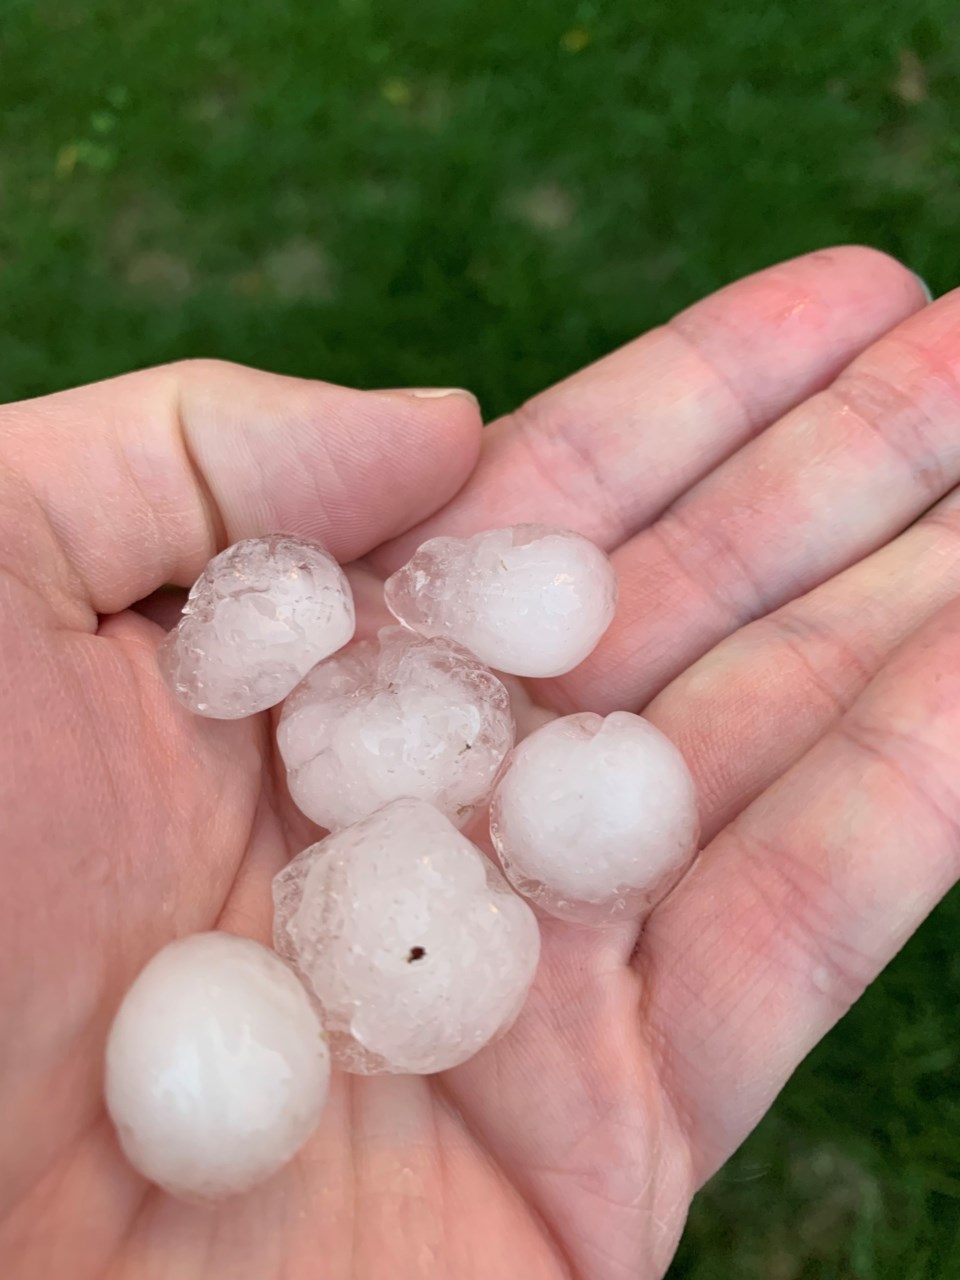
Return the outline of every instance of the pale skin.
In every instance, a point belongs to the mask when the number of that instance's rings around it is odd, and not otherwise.
[[[543,394],[485,432],[469,397],[360,392],[207,362],[170,366],[0,410],[0,1191],[0,1271],[19,1280],[433,1280],[654,1280],[669,1267],[693,1193],[738,1147],[807,1052],[838,1020],[953,883],[960,863],[960,295],[925,306],[920,285],[904,267],[869,249],[845,248],[801,258],[738,283]],[[101,1102],[103,1038],[122,993],[148,958],[173,936],[218,927],[266,940],[271,876],[315,834],[285,798],[268,721],[204,722],[176,706],[158,678],[154,656],[172,600],[157,588],[191,582],[218,547],[276,529],[319,540],[349,563],[361,599],[429,533],[470,531],[525,520],[575,527],[610,550],[621,580],[621,613],[595,655],[571,675],[529,691],[535,703],[557,710],[642,710],[684,749],[700,790],[705,847],[691,873],[643,925],[598,932],[547,924],[541,970],[527,1007],[509,1036],[460,1069],[438,1078],[336,1078],[321,1128],[291,1167],[260,1189],[212,1209],[182,1204],[148,1185],[124,1163]]]

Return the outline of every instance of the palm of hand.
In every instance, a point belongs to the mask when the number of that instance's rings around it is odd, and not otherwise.
[[[949,831],[960,810],[945,764],[960,739],[960,688],[945,674],[960,617],[949,609],[892,658],[894,648],[956,593],[960,577],[941,552],[952,506],[881,547],[951,485],[948,392],[922,404],[925,433],[905,428],[902,389],[881,394],[879,369],[943,341],[933,308],[907,321],[918,300],[911,279],[892,263],[858,250],[810,258],[745,282],[556,390],[488,436],[483,460],[467,487],[427,529],[457,531],[533,518],[578,527],[616,550],[624,606],[605,644],[581,670],[530,695],[560,710],[642,707],[683,746],[700,784],[708,845],[696,869],[645,926],[594,933],[547,922],[541,969],[529,1003],[509,1036],[457,1070],[435,1078],[337,1078],[320,1131],[290,1168],[261,1190],[212,1210],[180,1204],[146,1185],[124,1164],[101,1106],[102,1040],[121,992],[146,958],[173,935],[221,926],[262,940],[269,935],[269,878],[314,835],[284,794],[266,718],[229,724],[195,720],[173,707],[155,672],[156,624],[121,608],[163,582],[194,577],[213,542],[279,527],[324,539],[341,556],[365,554],[358,595],[426,533],[370,549],[452,494],[472,464],[470,411],[463,403],[366,396],[217,368],[160,371],[9,413],[0,430],[10,480],[0,497],[27,533],[5,563],[0,608],[4,658],[3,810],[13,818],[4,849],[3,1042],[19,1046],[4,1063],[1,1251],[19,1275],[128,1276],[451,1277],[605,1280],[662,1275],[676,1246],[692,1192],[747,1133],[795,1066],[943,892],[956,868]],[[189,449],[209,488],[189,505],[150,447],[123,445],[123,468],[146,453],[157,486],[137,524],[124,506],[114,530],[79,531],[55,483],[24,500],[23,479],[52,430],[64,450],[59,413],[92,423],[108,395],[154,432],[174,379]],[[353,435],[332,481],[304,480],[306,396],[316,417],[369,425],[396,464],[366,457]],[[277,461],[256,460],[257,494],[235,459],[236,401],[249,398],[252,417],[270,422]],[[440,432],[397,472],[413,438],[381,438],[395,418]],[[901,319],[829,392],[746,440],[838,374],[845,363]],[[841,519],[817,494],[860,486],[857,513]],[[119,472],[112,440],[91,475],[108,488]],[[800,448],[828,423],[834,454]],[[373,487],[377,516],[342,515]],[[925,851],[924,873],[904,865],[915,846]],[[227,533],[202,528],[213,506]],[[751,419],[732,392],[750,387]],[[141,483],[119,505],[144,502]],[[735,332],[751,316],[749,342]]]

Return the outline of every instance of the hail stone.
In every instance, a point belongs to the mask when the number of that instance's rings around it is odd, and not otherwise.
[[[407,564],[386,581],[385,594],[389,610],[405,625],[425,636],[448,636],[472,652],[480,661],[503,672],[530,677],[551,677],[570,671],[589,655],[613,619],[617,592],[615,572],[607,556],[586,538],[572,532],[528,524],[484,532],[469,538],[437,537],[423,544]]]
[[[539,954],[539,928],[530,907],[512,892],[495,866],[436,810],[421,801],[402,799],[304,851],[274,879],[275,947],[298,969],[320,1006],[334,1061],[345,1070],[357,1073],[400,1072],[423,1074],[445,1070],[465,1061],[509,1026],[520,1009],[533,978]]]
[[[180,701],[194,712],[213,718],[234,719],[258,713],[280,702],[312,666],[349,642],[355,630],[355,613],[351,590],[341,567],[322,548],[283,535],[240,541],[212,559],[191,590],[180,622],[160,648],[160,665]]]
[[[278,743],[293,800],[306,815],[328,830],[337,830],[362,819],[396,798],[409,797],[428,801],[459,827],[465,826],[488,798],[501,764],[515,737],[508,692],[496,677],[459,646],[445,639],[424,639],[400,627],[382,628],[377,639],[358,643],[318,665],[286,700],[278,728]]]
[[[510,754],[491,804],[491,836],[505,873],[515,888],[550,914],[576,922],[598,924],[642,915],[675,884],[698,849],[698,820],[695,787],[683,757],[671,741],[645,719],[624,711],[605,717],[588,712],[560,718],[536,730]]]
[[[106,1050],[106,1103],[127,1157],[138,1171],[173,1194],[186,1198],[214,1200],[246,1190],[275,1173],[295,1155],[316,1127],[325,1101],[329,1076],[329,1055],[315,1008],[297,978],[272,951],[252,941],[221,933],[204,933],[170,943],[147,964],[125,996],[110,1031]]]

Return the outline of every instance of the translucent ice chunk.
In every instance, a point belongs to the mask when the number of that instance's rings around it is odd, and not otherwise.
[[[300,809],[320,825],[334,831],[360,820],[396,798],[411,797],[428,801],[459,827],[465,826],[489,795],[499,768],[515,737],[509,695],[501,682],[466,651],[446,639],[424,639],[401,627],[382,628],[376,641],[359,642],[317,666],[285,702],[278,729],[279,750],[286,766],[291,795]]]
[[[496,867],[436,810],[416,800],[397,800],[366,819],[306,850],[274,879],[275,947],[297,967],[319,1002],[335,1062],[348,1071],[439,1072],[463,1062],[509,1026],[520,1009],[533,978],[539,953],[539,930],[531,909],[509,889]]]
[[[232,719],[251,715],[279,703],[312,666],[346,644],[354,634],[355,616],[351,590],[340,565],[319,546],[281,536],[240,541],[212,559],[192,589],[179,624],[160,647],[160,665],[180,701],[194,712],[213,718]]]
[[[699,834],[695,787],[683,757],[671,741],[645,719],[624,711],[605,717],[587,712],[560,718],[534,731],[508,758],[491,806],[491,835],[506,876],[517,889],[554,916],[585,923],[599,923],[642,914],[670,889],[693,859]]]
[[[272,951],[254,942],[223,933],[207,933],[185,938],[163,948],[143,969],[122,1002],[109,1035],[106,1058],[106,1102],[128,1159],[143,1175],[174,1194],[193,1199],[216,1199],[243,1191],[273,1174],[295,1155],[314,1130],[326,1098],[330,1058],[315,1008],[297,978]]]
[[[530,677],[556,676],[574,668],[590,654],[613,619],[617,596],[615,572],[607,556],[586,537],[533,524],[484,532],[465,539],[439,536],[424,543],[406,565],[387,580],[385,591],[388,608],[405,625],[425,636],[447,635],[475,654],[482,662],[503,672]]]

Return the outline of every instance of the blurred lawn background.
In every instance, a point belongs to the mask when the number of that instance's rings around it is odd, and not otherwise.
[[[674,0],[617,3],[497,0],[469,6],[448,0],[182,1],[134,5],[113,0],[0,0],[0,398],[15,399],[180,356],[211,355],[362,386],[468,385],[492,416],[737,276],[810,248],[859,240],[895,253],[943,292],[957,283],[960,212],[960,13],[955,0],[907,5]],[[960,1276],[960,901],[955,894],[792,1081],[769,1118],[699,1197],[670,1280],[924,1280]]]

